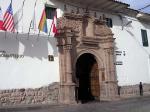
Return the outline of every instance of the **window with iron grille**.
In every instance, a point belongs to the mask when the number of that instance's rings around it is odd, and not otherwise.
[[[46,18],[49,19],[53,19],[56,12],[56,8],[51,7],[49,6],[45,6]]]
[[[106,18],[106,25],[111,28],[113,27],[112,19],[110,18]]]

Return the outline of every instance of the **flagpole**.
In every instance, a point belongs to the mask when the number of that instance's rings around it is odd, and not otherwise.
[[[34,6],[34,11],[36,6],[37,1],[38,0],[36,0]]]
[[[6,40],[6,35],[7,31],[5,29],[5,38]]]
[[[50,28],[50,30],[48,36],[48,40],[49,40],[52,27],[52,25],[54,21],[53,20]]]
[[[32,21],[33,20],[31,20],[28,33],[28,40],[29,38],[30,31],[31,27],[30,29]]]
[[[34,10],[33,19],[32,23],[33,21],[33,26],[34,32],[34,34],[36,30],[36,26],[35,13],[35,9],[37,2],[37,0],[36,0],[34,6]]]
[[[49,37],[51,32],[52,26],[52,25],[54,21],[53,20],[50,28],[50,30],[48,35]]]
[[[22,34],[23,32],[23,17],[24,17],[23,13],[23,9],[25,1],[26,0],[24,0],[22,6]]]
[[[39,39],[40,33],[40,29],[36,40],[38,41]]]
[[[18,29],[16,33],[17,33],[16,36],[16,40],[18,36]]]
[[[30,31],[31,29],[31,25],[33,20],[31,20],[30,23],[28,34],[28,40],[29,38]],[[36,0],[34,6],[34,12],[35,14],[35,9],[37,1],[38,0]]]
[[[21,14],[22,18],[23,18],[23,9],[25,1],[26,0],[24,0],[22,4],[22,16]],[[17,28],[16,40],[18,36],[19,31],[18,33],[18,29]],[[22,20],[22,33],[23,31],[23,19]],[[19,22],[18,20],[17,24],[14,25],[14,28]]]
[[[15,28],[13,24],[13,34],[14,32],[14,28]],[[11,8],[12,6],[12,0],[11,1]]]
[[[40,30],[39,29],[38,37],[39,39],[40,34]]]
[[[14,28],[15,30],[15,23],[13,26],[13,31],[12,31],[14,35],[15,31]],[[11,9],[12,7],[12,0],[11,1]],[[13,15],[12,14],[12,16],[13,16]]]
[[[24,2],[27,0],[24,0],[22,4],[21,8],[19,8],[17,12],[15,13],[17,13],[21,10],[22,10],[21,16],[17,21],[14,26],[16,26],[21,20],[23,16],[23,12]],[[22,29],[23,27],[23,21],[22,23]],[[22,30],[23,32],[23,29]]]

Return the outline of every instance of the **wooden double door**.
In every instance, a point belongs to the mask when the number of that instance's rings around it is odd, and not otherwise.
[[[98,63],[96,62],[95,58],[92,54],[86,53],[88,54],[84,54],[78,58],[80,59],[77,60],[76,67],[76,74],[78,82],[77,95],[77,99],[83,102],[87,102],[92,100],[96,100],[99,99],[100,93],[99,75]]]

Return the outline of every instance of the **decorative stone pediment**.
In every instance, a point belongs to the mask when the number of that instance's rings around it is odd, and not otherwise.
[[[58,26],[57,24],[58,28],[58,29],[62,29],[66,27],[68,28],[68,27],[72,29],[72,30],[76,32],[80,32],[82,28],[82,16],[78,14],[75,15],[70,13],[65,13],[64,16],[58,19],[57,22]]]
[[[74,31],[78,36],[78,37],[83,38],[85,37],[90,38],[103,38],[107,36],[112,36],[113,34],[111,30],[112,29],[109,29],[106,25],[106,21],[101,19],[98,19],[94,17],[89,15],[90,14],[82,14],[84,15],[79,14],[69,13],[65,13],[64,16],[58,19],[58,29],[63,29],[64,27],[71,28],[73,32]]]
[[[104,37],[104,36],[113,35],[111,29],[107,27],[105,23],[107,21],[103,20],[95,19],[94,23],[95,21],[95,30],[94,28],[95,32],[94,31],[95,35],[95,36],[99,36]]]

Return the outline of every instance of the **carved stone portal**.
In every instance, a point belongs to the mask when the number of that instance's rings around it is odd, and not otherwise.
[[[100,20],[90,16],[89,14],[80,15],[80,14],[65,13],[64,16],[58,19],[58,33],[57,38],[59,51],[60,65],[60,92],[59,99],[60,103],[67,103],[65,104],[75,103],[79,100],[85,101],[88,100],[113,100],[117,98],[117,86],[118,88],[117,81],[115,72],[114,57],[114,40],[112,32],[106,25],[104,20]],[[82,96],[85,96],[81,94],[89,94],[84,97]]]

